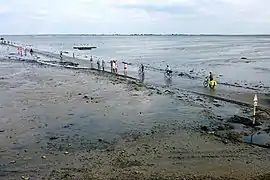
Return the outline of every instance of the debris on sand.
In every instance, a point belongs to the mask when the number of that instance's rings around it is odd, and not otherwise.
[[[244,135],[240,133],[236,132],[231,132],[233,131],[229,132],[228,132],[225,137],[227,139],[233,142],[240,142]]]
[[[55,140],[59,138],[60,137],[53,136],[48,139],[50,140]]]
[[[228,122],[238,123],[239,124],[243,124],[247,126],[257,126],[261,124],[257,121],[256,121],[254,125],[253,125],[253,121],[249,118],[236,115],[232,116],[234,117],[229,118]]]
[[[76,67],[80,64],[79,63],[69,62],[59,62],[60,65],[67,66],[72,66]]]
[[[29,180],[30,178],[26,176],[21,176],[21,179],[25,180]]]
[[[88,99],[89,101],[89,97],[86,95],[82,98],[84,99]]]
[[[210,130],[207,126],[201,126],[200,130],[201,128],[201,130],[206,132]]]
[[[14,160],[13,160],[9,163],[14,164],[17,162]]]
[[[61,128],[69,128],[75,124],[71,123],[69,124],[65,125]]]

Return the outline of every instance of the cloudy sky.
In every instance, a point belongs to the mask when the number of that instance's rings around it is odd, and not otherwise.
[[[170,33],[182,33],[195,34],[202,33],[235,34],[270,34],[270,0],[0,0],[0,34],[38,34],[71,33]]]

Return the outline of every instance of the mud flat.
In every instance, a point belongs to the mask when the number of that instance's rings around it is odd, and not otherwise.
[[[0,68],[0,171],[0,179],[124,179],[244,179],[269,179],[270,160],[269,149],[242,143],[239,135],[243,134],[235,124],[241,124],[244,129],[249,126],[238,119],[231,119],[236,115],[242,116],[250,114],[250,108],[235,105],[193,94],[179,91],[175,92],[165,87],[147,87],[142,84],[121,77],[109,76],[105,77],[75,70],[45,67],[34,64],[1,61]],[[267,124],[270,117],[262,112],[258,121]]]

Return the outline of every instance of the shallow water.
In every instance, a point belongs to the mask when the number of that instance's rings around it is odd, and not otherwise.
[[[263,131],[261,132],[257,132],[251,135],[247,136],[246,135],[243,139],[243,142],[259,145],[261,145],[269,148],[270,146],[270,138],[269,133],[267,133]]]
[[[241,113],[241,109],[235,105],[178,91],[176,95],[182,98],[171,97],[166,95],[149,95],[139,91],[129,91],[125,85],[115,82],[116,86],[108,82],[107,78],[100,76],[96,77],[90,74],[72,70],[40,66],[22,62],[1,61],[0,72],[0,137],[0,170],[0,176],[14,169],[18,172],[22,172],[36,168],[47,169],[47,165],[56,168],[48,162],[41,163],[40,157],[44,155],[52,156],[53,162],[60,161],[65,161],[65,157],[61,157],[64,151],[73,152],[102,148],[108,144],[125,137],[132,137],[137,134],[151,131],[152,127],[171,124],[192,129],[203,125],[207,125],[214,121],[220,123],[232,115]],[[214,93],[197,85],[200,80],[173,77],[172,87],[187,87],[207,93]],[[148,81],[163,84],[164,82],[162,72],[151,69],[146,70]],[[2,46],[2,55],[6,55],[11,51],[17,52],[12,48],[8,51]],[[84,95],[95,98],[90,104],[88,99],[84,99]],[[239,90],[233,87],[223,86],[233,91]],[[55,60],[52,58],[40,57],[45,60]],[[154,61],[152,67],[156,67]],[[224,92],[216,92],[221,95]],[[15,164],[10,162],[16,160]],[[134,75],[136,69],[134,65]]]
[[[136,130],[143,131],[149,129],[156,124],[179,123],[186,127],[193,127],[200,123],[208,123],[208,114],[202,114],[204,107],[216,103],[220,104],[218,107],[214,106],[210,110],[224,117],[239,112],[239,107],[221,102],[206,99],[206,102],[192,102],[198,95],[192,95],[178,94],[186,98],[191,98],[186,103],[182,100],[172,99],[168,96],[144,95],[139,92],[125,92],[125,89],[119,85],[116,87],[107,83],[106,80],[93,80],[95,78],[84,73],[78,73],[75,71],[53,68],[44,68],[29,64],[9,62],[1,62],[1,75],[2,79],[0,81],[1,89],[0,93],[1,103],[0,113],[2,118],[0,122],[3,129],[7,129],[6,133],[12,133],[11,129],[17,129],[17,134],[24,138],[28,137],[28,140],[22,144],[33,142],[38,138],[42,138],[49,133],[51,137],[53,133],[72,136],[78,134],[89,140],[95,140],[99,138],[113,139],[128,131]],[[83,97],[85,94],[92,97],[97,97],[97,102],[87,104]],[[36,133],[40,134],[36,136],[31,135]],[[3,138],[2,141],[9,143]]]
[[[237,84],[244,87],[255,87],[260,91],[269,91],[270,83],[268,76],[270,71],[266,68],[270,65],[269,56],[270,58],[270,51],[268,47],[270,43],[270,37],[266,36],[181,36],[141,37],[127,36],[123,37],[103,36],[62,35],[50,35],[46,36],[7,36],[4,38],[24,44],[31,45],[36,48],[57,53],[60,51],[67,51],[69,56],[74,52],[78,58],[83,59],[81,63],[88,66],[89,55],[108,61],[113,58],[123,61],[129,62],[134,65],[128,67],[128,71],[130,75],[136,76],[138,65],[142,63],[146,64],[146,80],[151,82],[164,83],[164,76],[162,71],[168,63],[175,73],[185,72],[198,79],[191,79],[185,77],[173,76],[173,86],[193,89],[191,88],[201,86],[203,80],[202,78],[207,75],[209,71],[213,71],[218,81],[218,82],[231,84],[233,85]],[[71,49],[75,45],[86,45],[97,46],[97,49],[90,51],[79,51]],[[123,69],[122,63],[118,69]],[[238,88],[239,92],[245,88]],[[245,56],[248,59],[240,59]],[[224,85],[218,85],[222,89]],[[189,70],[193,70],[192,74]]]

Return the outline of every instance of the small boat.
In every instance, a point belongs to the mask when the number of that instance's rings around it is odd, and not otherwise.
[[[84,50],[91,50],[95,48],[96,48],[98,47],[90,46],[74,46],[73,49]]]

